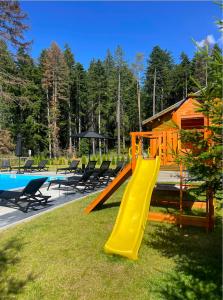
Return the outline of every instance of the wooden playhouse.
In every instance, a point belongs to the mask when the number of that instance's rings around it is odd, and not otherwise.
[[[143,127],[143,131],[150,132],[151,137],[150,142],[150,155],[154,157],[159,154],[161,158],[161,165],[167,165],[174,164],[174,153],[184,149],[185,146],[180,144],[179,133],[179,129],[201,129],[205,125],[207,125],[208,119],[200,112],[198,112],[199,104],[195,97],[191,96],[178,102],[162,111],[147,119],[142,122]]]

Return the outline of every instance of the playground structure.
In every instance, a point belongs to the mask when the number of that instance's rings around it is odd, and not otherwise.
[[[172,190],[166,190],[170,197],[170,199],[155,199],[153,196],[151,203],[162,206],[171,206],[179,209],[178,214],[167,214],[159,212],[148,212],[148,220],[153,221],[173,223],[182,226],[191,226],[204,227],[209,231],[213,230],[214,224],[214,208],[213,199],[208,199],[205,201],[186,200],[186,191],[189,186],[185,182],[185,168],[180,164],[179,188],[175,188]],[[151,150],[145,159],[153,159],[157,156],[160,156],[161,165],[166,162],[168,163],[167,156],[172,154],[170,153],[166,154],[167,149],[171,146],[167,145],[167,140],[168,139],[163,139],[163,132],[131,132],[131,138],[132,160],[118,175],[85,209],[85,213],[89,213],[98,207],[103,205],[104,202],[133,174],[136,166],[137,158],[139,157],[143,157],[143,151],[142,147],[143,143],[143,139],[150,139],[150,149],[151,147],[151,143],[158,145],[162,142],[166,142],[160,148],[159,146],[154,154]],[[194,216],[185,214],[184,210],[185,208],[196,209],[200,209],[205,211],[205,216]],[[170,186],[161,185],[157,185],[156,189],[162,188],[164,190]],[[171,194],[178,195],[178,201],[171,199]],[[177,143],[177,152],[181,151],[179,139]],[[179,132],[177,137],[179,138]]]
[[[181,153],[186,147],[180,143],[179,129],[175,128],[169,128],[169,130],[157,130],[142,132],[131,132],[131,161],[118,175],[85,209],[85,213],[89,213],[96,208],[102,205],[120,186],[129,177],[133,175],[125,190],[116,222],[111,235],[105,246],[105,252],[114,253],[136,259],[145,227],[146,220],[158,222],[165,222],[179,225],[180,227],[185,226],[193,226],[202,227],[209,231],[213,230],[214,226],[214,208],[213,199],[206,199],[206,201],[198,201],[187,198],[187,189],[191,186],[185,183],[185,168],[180,164],[179,188],[163,184],[161,185],[157,184],[155,191],[161,189],[170,196],[168,199],[156,199],[155,194],[152,194],[159,168],[158,165],[164,166],[173,164],[176,153]],[[159,212],[149,212],[150,202],[152,206],[169,206],[178,208],[178,212],[174,214],[167,214]],[[199,209],[203,211],[203,216],[192,215],[185,212],[189,207],[189,210],[195,209]],[[200,130],[201,122],[201,116],[195,115],[195,123],[198,124],[197,129]],[[191,128],[191,120],[184,123]],[[190,108],[193,102],[190,98],[188,103]],[[181,101],[180,108],[182,117],[182,112],[181,105],[186,102]],[[167,113],[171,112],[171,119],[173,115],[172,110],[168,110]],[[143,151],[146,144],[148,148],[147,151]],[[202,125],[207,122],[203,117]],[[179,113],[178,118],[182,125],[182,118],[179,119]],[[176,196],[171,199],[171,195]],[[156,163],[158,158],[159,164]]]

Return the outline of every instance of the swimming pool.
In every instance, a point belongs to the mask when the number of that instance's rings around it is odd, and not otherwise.
[[[30,180],[39,178],[44,177],[48,177],[48,181],[52,179],[62,179],[65,177],[61,176],[52,176],[34,175],[15,174],[0,174],[0,190],[8,190],[12,189],[21,188],[27,185],[27,184]]]

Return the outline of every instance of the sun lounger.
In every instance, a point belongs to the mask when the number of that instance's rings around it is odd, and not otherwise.
[[[56,174],[58,171],[64,171],[66,175],[69,171],[69,173],[75,172],[77,169],[79,162],[79,160],[72,160],[69,166],[64,168],[59,168],[56,170]]]
[[[27,160],[24,165],[19,167],[20,166],[13,167],[11,168],[16,170],[19,169],[25,171],[23,172],[28,172],[32,170],[32,166],[34,162],[34,160]]]
[[[100,168],[95,169],[94,172],[99,172],[103,170],[106,171],[108,170],[111,163],[111,161],[103,161],[100,166]]]
[[[46,165],[48,162],[48,160],[43,160],[39,162],[38,166],[33,166],[31,167],[31,171],[48,171],[48,167]]]
[[[88,170],[95,170],[95,168],[97,161],[89,161],[87,165],[84,169],[81,169],[79,168],[76,173],[78,174],[82,174]]]
[[[88,187],[86,183],[90,178],[94,171],[95,170],[87,170],[80,176],[73,176],[69,177],[66,179],[58,179],[52,180],[49,182],[48,189],[49,191],[49,189],[52,184],[57,185],[58,185],[59,189],[62,186],[66,187],[70,187],[77,190],[82,191],[82,190],[78,189],[78,185],[84,188],[84,192]]]
[[[48,177],[44,177],[42,178],[34,179],[30,181],[27,185],[22,191],[18,190],[14,191],[0,190],[0,199],[3,200],[3,204],[5,202],[9,202],[16,206],[18,206],[23,212],[27,212],[30,206],[34,204],[37,204],[46,205],[48,200],[51,196],[44,196],[39,190],[46,181]],[[25,206],[21,205],[25,203]]]
[[[120,171],[124,168],[125,164],[125,162],[123,161],[119,161],[119,163],[118,161],[115,169],[109,169],[106,173],[105,171],[104,176],[107,180],[107,182],[111,181],[112,179],[113,178],[117,176]]]
[[[0,166],[0,170],[3,171],[1,170],[11,171],[12,167],[11,169],[10,160],[8,159],[3,159]]]

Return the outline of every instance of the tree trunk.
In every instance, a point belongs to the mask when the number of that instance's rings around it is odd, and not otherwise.
[[[68,126],[69,142],[69,152],[71,156],[72,153],[72,128],[71,113],[71,103],[70,98],[69,96],[68,108],[69,106],[68,119]]]
[[[100,98],[99,96],[99,104],[98,102],[99,107],[97,108],[99,108],[98,119],[98,129],[100,135],[101,133],[101,109],[100,105],[101,107]],[[100,158],[102,154],[101,147],[101,141],[99,138],[99,152]]]
[[[56,156],[57,156],[58,152],[58,143],[57,126],[57,82],[55,79],[54,83],[54,87],[53,100],[53,109],[54,113],[53,120],[53,155]]]
[[[119,156],[120,154],[120,111],[121,95],[121,80],[120,71],[119,69],[118,78],[118,93],[117,110],[117,136],[118,152],[117,150],[118,154]]]
[[[48,134],[49,145],[48,147],[50,160],[52,157],[52,148],[51,133],[50,118],[50,108],[49,97],[49,93],[48,88],[46,92],[47,102],[47,113],[48,129]]]
[[[80,135],[81,131],[81,119],[79,114],[78,119],[78,132]],[[79,137],[78,142],[78,146],[79,152],[80,154],[80,143],[81,139]]]
[[[137,80],[137,94],[138,110],[139,125],[139,129],[140,133],[142,131],[141,112],[141,98],[140,87],[139,80]]]
[[[124,112],[123,105],[121,105],[121,113],[122,119],[121,117],[122,123],[122,143],[123,153],[125,149],[125,129],[124,116]]]
[[[208,82],[208,65],[206,61],[205,66],[205,84],[207,88]]]
[[[164,106],[163,99],[164,97],[163,88],[161,88],[161,112],[164,108]]]
[[[156,111],[156,69],[155,67],[154,76],[153,91],[153,115],[155,115]]]
[[[77,78],[78,82],[77,83],[77,91],[78,105],[77,109],[78,113],[78,132],[80,135],[81,131],[81,119],[80,104],[80,82],[78,76]],[[78,142],[78,148],[80,154],[80,146],[81,140],[79,137]]]
[[[95,128],[94,123],[94,104],[92,101],[92,127],[91,125],[92,130],[93,132]],[[92,139],[92,147],[93,155],[95,155],[95,139]]]

